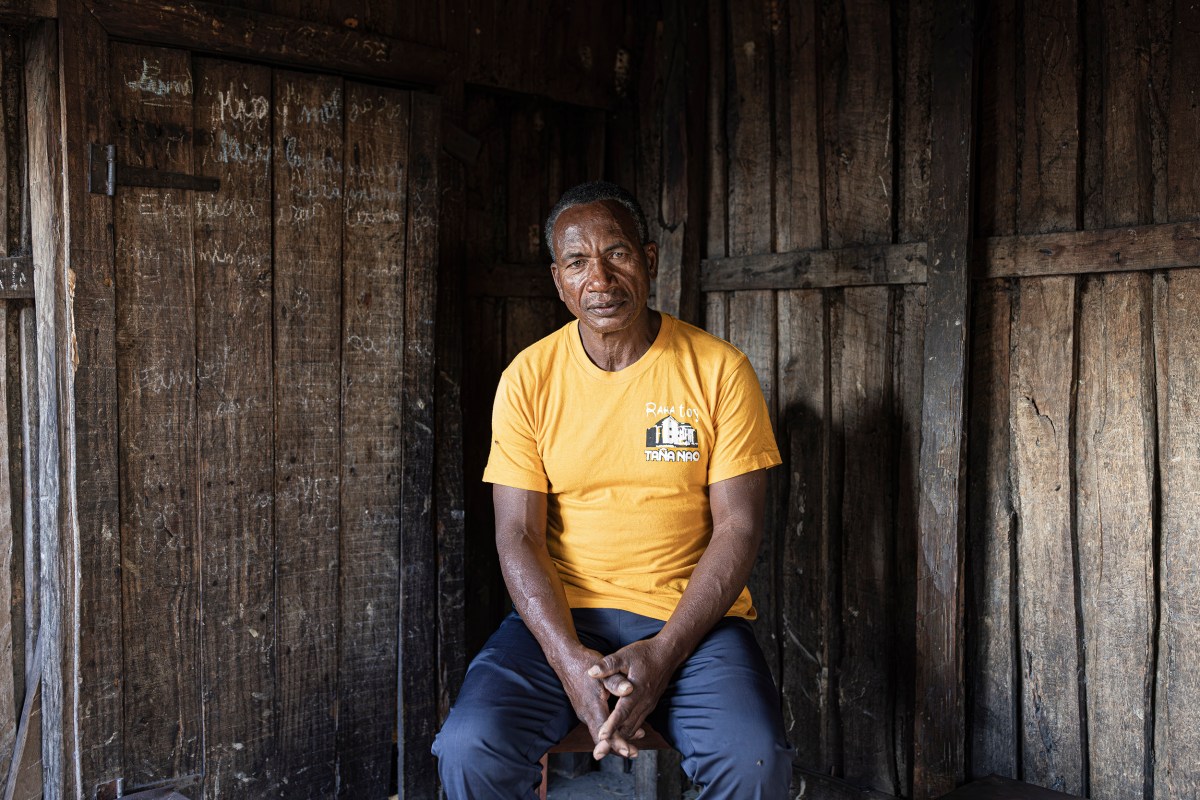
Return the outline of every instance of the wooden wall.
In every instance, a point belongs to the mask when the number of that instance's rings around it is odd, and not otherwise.
[[[750,583],[762,616],[755,626],[782,691],[787,726],[802,769],[892,794],[907,794],[911,779],[917,466],[919,454],[924,287],[917,285],[847,285],[835,279],[818,288],[774,289],[735,279],[704,293],[705,325],[749,353],[764,389],[786,464],[773,472],[765,543]],[[925,201],[929,150],[929,9],[917,3],[760,3],[710,2],[705,256],[709,259],[746,258],[802,250],[839,249],[918,241],[926,235]]]
[[[997,772],[1093,798],[1188,797],[1200,790],[1196,594],[1198,440],[1194,405],[1200,276],[1196,256],[1178,252],[1166,262],[1177,269],[1069,275],[1117,260],[1098,248],[1048,277],[1023,277],[976,283],[971,432],[970,603],[967,626],[970,649],[969,770],[974,776]],[[1060,2],[988,4],[981,58],[978,231],[985,236],[1105,229],[1200,220],[1198,84],[1200,22],[1193,4]]]

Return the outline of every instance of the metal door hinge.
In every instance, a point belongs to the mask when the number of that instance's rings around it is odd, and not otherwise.
[[[90,193],[114,196],[117,185],[156,188],[171,188],[210,192],[220,191],[219,179],[118,164],[115,146],[110,144],[90,143],[88,154],[89,160],[88,189]]]

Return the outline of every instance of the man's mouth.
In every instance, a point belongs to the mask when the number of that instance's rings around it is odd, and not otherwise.
[[[595,314],[603,316],[615,313],[624,303],[624,299],[610,299],[600,302],[595,302],[588,306],[588,311]]]

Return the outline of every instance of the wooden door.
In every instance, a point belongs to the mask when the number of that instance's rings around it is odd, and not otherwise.
[[[71,224],[79,367],[76,375],[80,585],[78,770],[84,797],[119,777],[126,791],[157,785],[190,786],[192,797],[387,797],[392,778],[397,720],[397,670],[402,604],[414,592],[401,584],[402,558],[418,558],[429,571],[428,494],[413,476],[428,457],[423,431],[437,234],[436,173],[439,108],[435,97],[331,76],[203,56],[185,50],[87,38],[83,53],[73,54],[64,35],[67,105],[84,111],[76,129],[68,111],[68,149],[87,139],[114,146],[119,165],[218,179],[219,191],[119,185],[113,198],[74,199],[84,218]],[[400,679],[400,692],[433,679],[432,615],[406,608],[405,648],[423,674]],[[433,713],[402,731],[403,750],[427,752]],[[111,249],[104,248],[104,220],[111,220]]]

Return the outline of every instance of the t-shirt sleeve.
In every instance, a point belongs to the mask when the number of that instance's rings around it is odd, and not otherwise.
[[[498,386],[493,409],[490,455],[483,476],[485,482],[545,493],[549,487],[542,459],[538,449],[530,412],[529,400],[514,381],[509,373],[505,371]]]
[[[756,470],[779,465],[781,461],[762,390],[749,359],[743,356],[734,371],[722,386],[718,397],[714,416],[715,440],[708,467],[708,483],[711,484]]]

